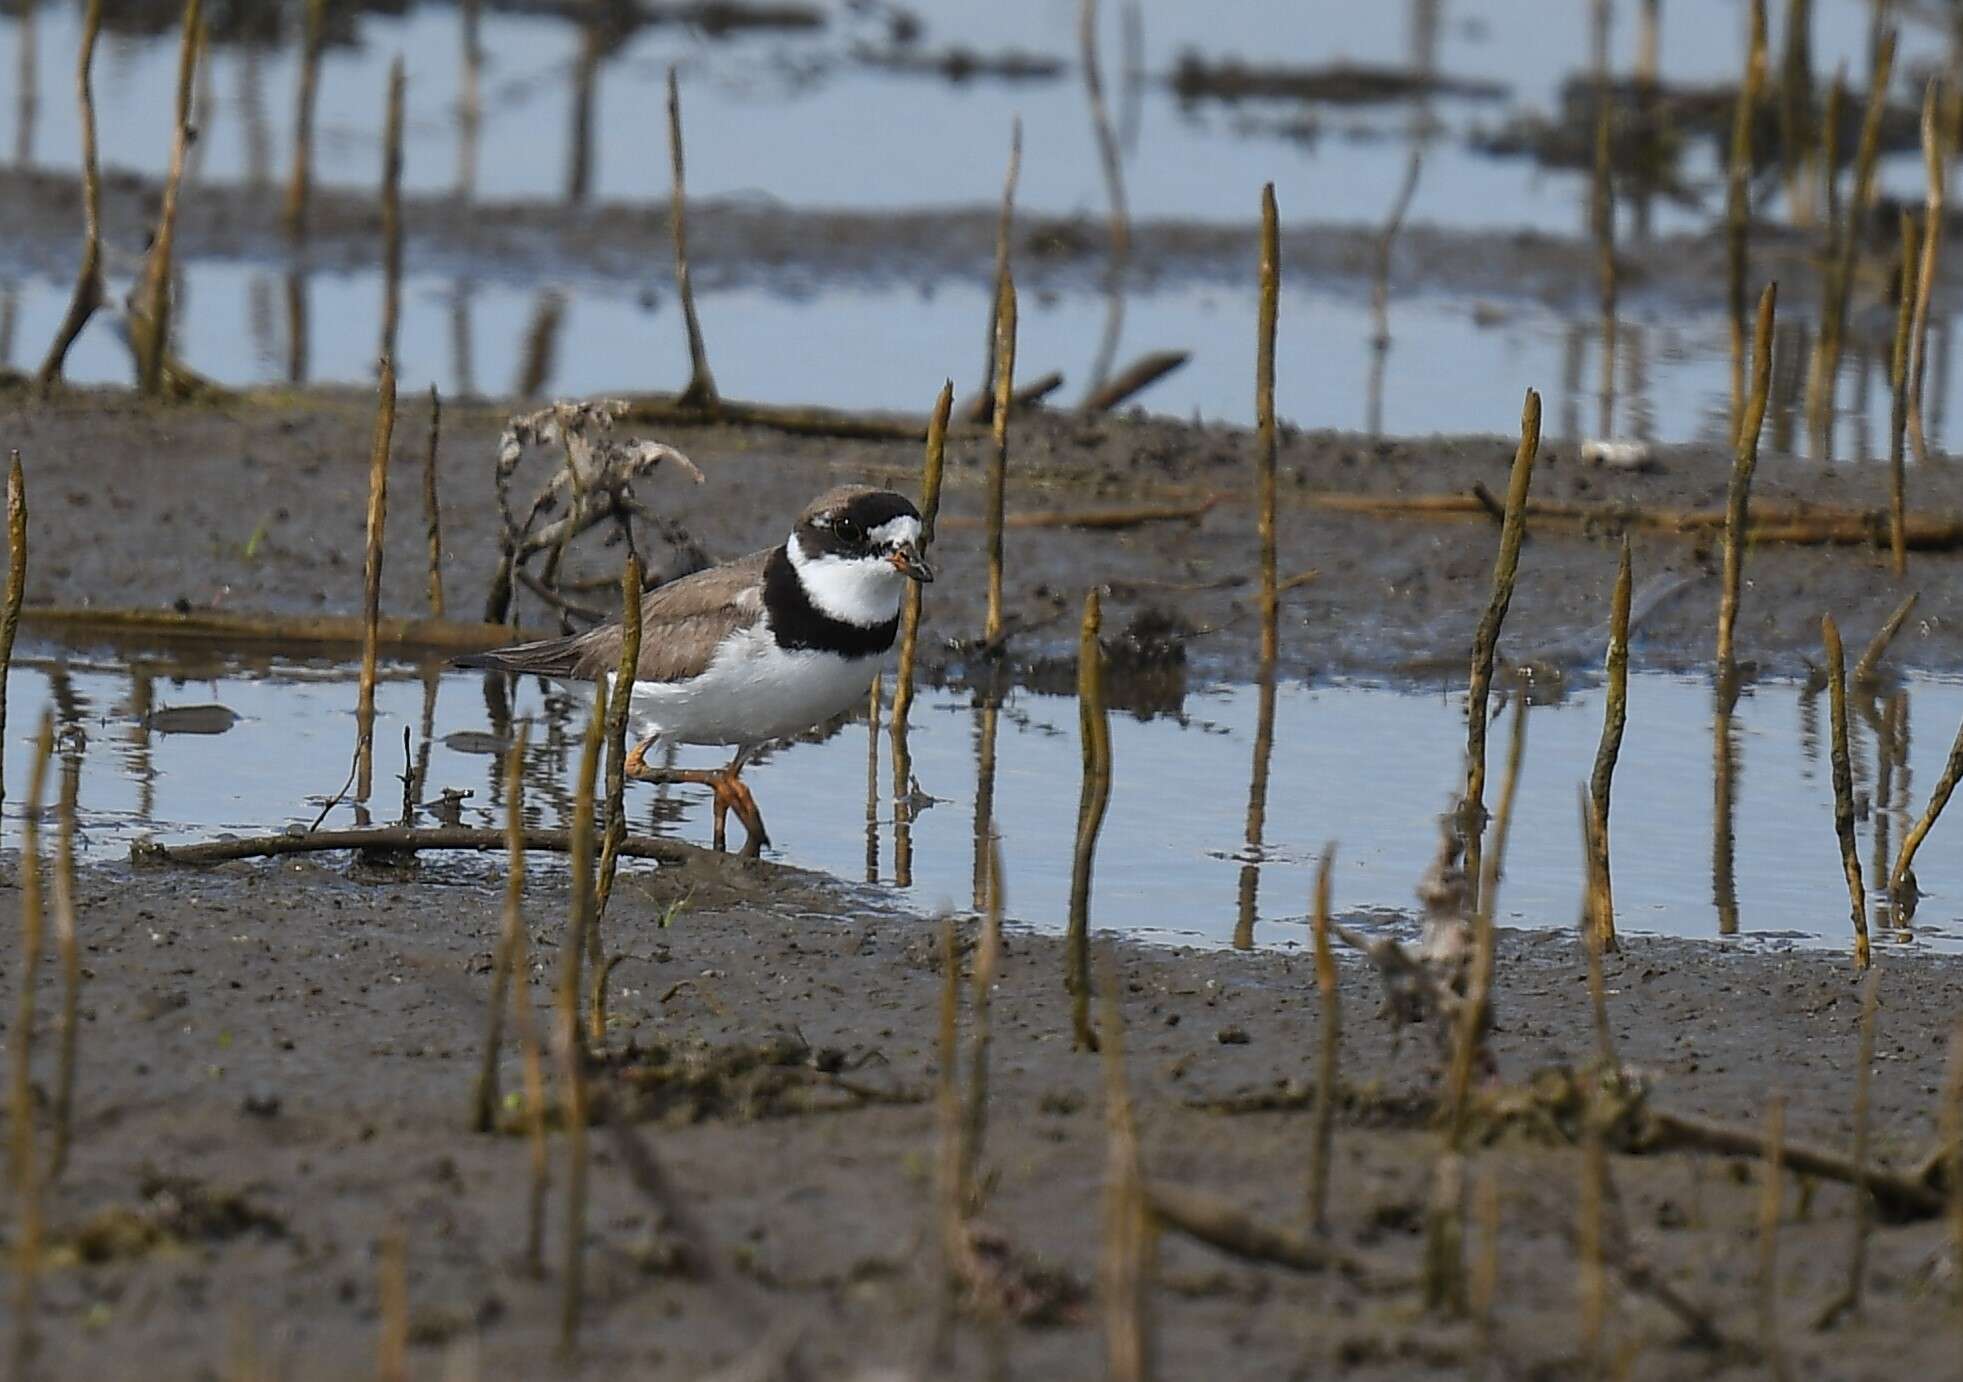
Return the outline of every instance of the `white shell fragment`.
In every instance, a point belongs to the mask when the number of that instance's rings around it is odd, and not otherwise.
[[[1579,449],[1580,459],[1585,463],[1628,472],[1650,472],[1660,468],[1648,442],[1638,440],[1590,439],[1582,442]]]

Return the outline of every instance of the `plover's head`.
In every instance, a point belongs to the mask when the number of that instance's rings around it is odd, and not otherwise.
[[[864,627],[885,623],[896,615],[907,581],[931,581],[934,575],[920,553],[921,519],[915,504],[896,492],[853,486],[836,489],[818,498],[801,515],[787,545],[788,555],[814,605],[830,617]]]

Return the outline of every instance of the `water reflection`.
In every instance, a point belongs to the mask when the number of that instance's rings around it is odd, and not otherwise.
[[[1464,735],[1459,687],[1265,681],[1254,686],[1197,688],[1144,712],[1113,708],[1115,787],[1101,844],[1092,927],[1221,944],[1300,944],[1313,860],[1324,839],[1341,841],[1345,907],[1404,915],[1436,842],[1436,803],[1453,788]],[[1631,677],[1629,723],[1616,782],[1615,881],[1620,930],[1788,939],[1840,948],[1846,941],[1829,785],[1819,768],[1812,696],[1802,682],[1729,682],[1639,672]],[[1068,894],[1076,800],[1075,701],[1001,687],[986,695],[922,688],[904,752],[883,781],[877,722],[776,752],[753,766],[751,783],[777,817],[786,861],[877,885],[920,911],[986,900],[988,841],[999,834],[1024,922],[1061,928]],[[139,834],[173,840],[308,825],[347,780],[356,695],[351,668],[285,657],[69,650],[26,646],[10,681],[11,714],[28,724],[52,701],[64,744],[79,754],[85,848],[113,859]],[[373,735],[391,777],[403,742],[404,808],[485,827],[501,821],[500,749],[526,720],[529,820],[564,825],[585,703],[543,684],[395,663],[382,667]],[[1600,689],[1569,679],[1565,694],[1539,706],[1520,784],[1500,918],[1503,925],[1565,926],[1583,863],[1571,819],[1573,784],[1587,775],[1600,736]],[[1919,750],[1909,733],[1911,708],[1940,722],[1963,718],[1963,680],[1909,676],[1875,692],[1852,726],[1871,806],[1857,829],[1878,877],[1907,824],[1914,780],[1933,778],[1946,745]],[[1926,852],[1916,943],[1963,947],[1963,886],[1941,877],[1958,853],[1940,837]],[[706,838],[706,795],[694,788],[631,788],[638,829]],[[239,716],[222,735],[157,733],[158,711],[221,704]],[[329,826],[371,818],[370,808],[346,799],[325,813]],[[1705,771],[1715,775],[1707,809],[1684,799],[1683,785]],[[864,781],[867,810],[839,810],[840,784]],[[953,809],[923,812],[916,775]],[[394,796],[380,783],[373,819],[397,815]],[[492,863],[444,860],[442,869],[491,869]],[[682,750],[668,765],[699,763],[700,751]],[[1248,771],[1246,797],[1229,786]]]

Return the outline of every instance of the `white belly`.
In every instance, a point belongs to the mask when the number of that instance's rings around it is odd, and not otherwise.
[[[656,736],[671,743],[747,745],[798,734],[864,700],[882,659],[878,656],[853,659],[811,650],[787,651],[778,647],[761,620],[756,627],[731,640],[702,674],[683,683],[636,682],[630,706],[635,732],[641,738]]]

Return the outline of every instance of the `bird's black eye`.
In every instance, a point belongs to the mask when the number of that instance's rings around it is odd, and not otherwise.
[[[855,546],[863,543],[866,536],[864,529],[859,523],[850,519],[839,519],[834,526],[834,532],[842,543]]]

